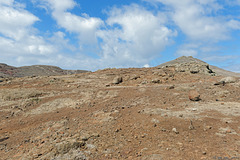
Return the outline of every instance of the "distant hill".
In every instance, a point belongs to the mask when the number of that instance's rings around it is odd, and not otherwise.
[[[237,73],[229,71],[219,68],[215,66],[210,65],[207,63],[198,59],[194,58],[191,56],[183,56],[176,59],[162,64],[157,66],[157,68],[161,68],[174,66],[175,67],[177,71],[184,72],[198,73],[202,73],[216,75],[227,76],[231,76],[240,77],[240,73]]]
[[[17,77],[34,76],[49,76],[62,75],[75,74],[87,72],[89,71],[81,70],[64,70],[60,68],[55,66],[43,65],[36,65],[30,66],[16,67],[10,66],[6,64],[0,63],[0,77],[4,78],[9,77]]]
[[[90,72],[89,71],[83,70],[66,70],[59,68],[61,67],[46,65],[37,65],[18,67],[10,66],[6,64],[2,63],[0,63],[0,78],[13,77],[37,76],[51,76],[60,75],[77,74],[86,72]],[[237,73],[229,71],[210,65],[207,63],[198,59],[194,58],[191,56],[183,56],[174,60],[158,65],[157,68],[174,67],[177,71],[182,72],[189,72],[193,74],[198,73],[202,73],[212,75],[231,76],[240,77],[240,73]]]

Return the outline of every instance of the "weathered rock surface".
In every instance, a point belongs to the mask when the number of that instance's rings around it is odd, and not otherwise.
[[[112,83],[114,84],[118,84],[122,83],[123,79],[122,77],[118,76],[114,78]]]
[[[229,83],[234,83],[238,80],[234,77],[225,77],[221,79],[220,82]]]
[[[194,74],[200,73],[214,75],[214,72],[210,69],[209,64],[200,60],[194,58],[190,56],[189,57],[183,56],[181,57],[169,62],[161,64],[162,65],[157,66],[158,68],[175,67],[175,70],[178,72],[186,72]]]
[[[189,99],[192,101],[197,101],[201,100],[200,97],[200,96],[199,92],[195,90],[191,90],[188,95]]]

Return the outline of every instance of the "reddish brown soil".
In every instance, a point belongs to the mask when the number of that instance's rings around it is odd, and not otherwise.
[[[16,78],[0,83],[0,159],[90,159],[153,159],[196,160],[204,159],[208,160],[215,159],[240,159],[240,82],[221,85],[214,85],[221,77],[200,74],[180,73],[175,72],[174,68],[164,69],[149,68],[147,69],[108,69],[95,72],[75,75],[48,77],[34,77]],[[196,90],[201,94],[200,101],[190,101],[187,94],[192,90]],[[82,146],[75,147],[67,145],[59,145],[68,141],[81,142]],[[116,76],[121,76],[124,81],[119,84],[110,84]]]

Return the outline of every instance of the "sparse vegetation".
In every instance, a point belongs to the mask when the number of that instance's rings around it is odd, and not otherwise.
[[[215,76],[208,72],[202,72],[203,66],[198,64],[199,72],[193,73],[189,70],[182,71],[181,63],[177,65],[180,70],[173,66],[169,67],[164,66],[151,68],[107,69],[89,73],[59,76],[12,78],[11,83],[5,81],[1,82],[0,89],[0,154],[2,159],[87,159],[212,159],[217,156],[222,157],[240,157],[239,151],[240,125],[239,121],[240,115],[240,99],[238,93],[240,93],[240,82],[239,77],[234,77]]]

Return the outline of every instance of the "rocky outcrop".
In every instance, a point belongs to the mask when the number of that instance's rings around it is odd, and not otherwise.
[[[234,77],[225,77],[221,79],[220,82],[230,83],[234,83],[238,80]]]
[[[201,73],[211,75],[216,75],[228,77],[240,77],[240,73],[237,73],[225,70],[221,68],[215,67],[217,66],[210,65],[207,63],[198,59],[194,58],[191,56],[183,56],[176,59],[162,64],[156,67],[159,68],[165,68],[174,67],[177,72],[183,72],[195,74],[197,73]]]
[[[232,83],[236,83],[237,82],[237,78],[233,77],[225,77],[221,79],[214,84],[215,85],[223,85],[224,87],[225,84]]]
[[[200,73],[207,74],[215,75],[215,73],[210,69],[209,64],[198,59],[194,58],[191,56],[183,56],[171,61],[170,61],[166,63],[160,64],[162,65],[157,66],[157,68],[163,68],[174,67],[177,72],[186,72],[194,74]]]
[[[112,83],[114,84],[118,84],[122,83],[123,80],[122,77],[118,76],[114,78]]]

